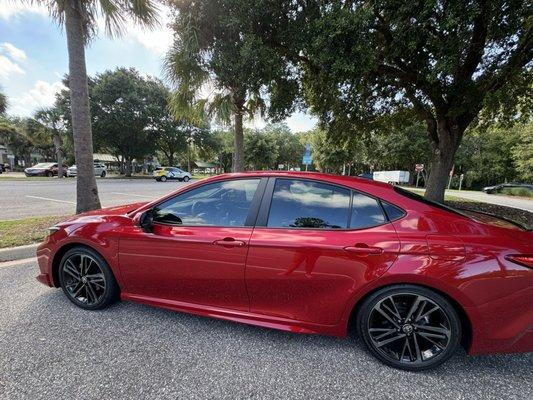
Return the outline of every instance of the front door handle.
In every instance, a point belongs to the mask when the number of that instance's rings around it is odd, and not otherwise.
[[[381,254],[384,250],[380,247],[370,246],[366,245],[368,244],[360,243],[355,244],[357,245],[344,247],[344,250],[349,251],[347,252],[355,253],[363,255],[374,254]]]
[[[213,244],[221,246],[228,248],[235,247],[242,247],[246,245],[247,244],[243,241],[239,240],[235,240],[235,239],[230,237],[226,237],[226,238],[219,240],[214,240]]]

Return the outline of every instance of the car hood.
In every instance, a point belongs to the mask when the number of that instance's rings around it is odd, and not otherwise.
[[[110,218],[119,216],[128,217],[128,214],[138,209],[149,202],[138,202],[125,205],[122,205],[95,210],[79,214],[61,222],[56,225],[63,226],[65,225],[80,224],[95,222],[101,222],[105,220]]]

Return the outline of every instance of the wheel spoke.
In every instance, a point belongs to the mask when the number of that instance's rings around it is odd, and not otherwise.
[[[386,332],[383,333],[375,337],[374,340],[380,340],[385,337],[393,333],[397,332],[397,330],[395,329],[387,329]]]
[[[445,347],[439,343],[435,341],[431,338],[432,336],[434,337],[436,336],[431,334],[420,332],[419,331],[419,335],[427,340],[436,346],[440,349],[443,350]],[[445,340],[445,337],[444,338]]]
[[[432,313],[440,309],[440,307],[438,306],[436,306],[434,307],[420,316],[419,314],[415,320],[415,322],[419,322],[419,321],[427,316],[428,316]]]
[[[423,361],[423,358],[422,353],[420,349],[416,334],[412,335],[415,346],[415,361],[417,361],[420,357],[420,361]]]
[[[449,329],[442,327],[437,327],[426,325],[413,325],[420,330],[423,330],[435,333],[439,333],[443,335],[444,336],[449,337],[450,333]]]
[[[406,337],[406,335],[404,334],[397,334],[396,336],[379,342],[375,342],[377,347],[381,347],[385,345],[400,339]]]
[[[90,296],[92,299],[91,303],[93,303],[97,302],[98,298],[98,297],[95,292],[90,283],[88,282],[86,285],[87,289],[87,293],[91,295]]]
[[[85,286],[84,284],[81,284],[77,291],[75,293],[74,292],[72,296],[75,298],[79,295],[81,291]]]
[[[76,268],[70,261],[71,260],[67,260],[65,263],[64,268],[63,267],[64,272],[68,274],[77,280],[80,280],[80,274],[78,270]]]
[[[394,327],[399,328],[399,324],[392,318],[394,317],[389,316],[388,313],[381,308],[381,304],[376,308],[376,312],[377,311],[391,323]]]
[[[410,309],[405,319],[408,320],[411,318],[412,314],[416,311],[419,306],[419,305],[422,300],[423,299],[419,296],[417,296]]]

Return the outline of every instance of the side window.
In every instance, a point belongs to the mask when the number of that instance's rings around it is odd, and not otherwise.
[[[284,227],[326,229],[334,229],[347,228],[350,202],[350,191],[341,187],[315,182],[302,180],[276,179],[267,225],[269,227]]]
[[[383,201],[381,201],[383,207],[390,221],[393,221],[402,217],[405,215],[405,211],[398,207],[387,202]]]
[[[186,192],[154,207],[154,221],[164,223],[180,225],[213,226],[244,226],[251,204],[259,183],[259,179],[224,181],[204,185]]]
[[[354,191],[353,195],[351,216],[350,223],[350,228],[359,229],[380,225],[386,222],[386,218],[379,204],[378,200]]]

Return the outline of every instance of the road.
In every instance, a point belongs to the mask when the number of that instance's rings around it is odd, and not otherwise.
[[[40,216],[57,215],[66,215],[75,214],[76,190],[76,179],[41,179],[32,180],[0,180],[0,220],[9,220]],[[187,184],[177,181],[157,182],[151,179],[97,179],[99,194],[103,207],[111,206],[155,199]]]
[[[165,398],[290,399],[346,398],[355,399],[483,399],[533,399],[532,374],[533,354],[469,357],[462,351],[437,370],[417,374],[395,370],[381,364],[368,354],[358,340],[295,334],[163,310],[126,302],[119,303],[106,310],[95,312],[83,311],[69,302],[59,289],[51,289],[36,282],[37,266],[35,262],[21,261],[13,264],[0,264],[0,397],[4,400],[67,398],[84,399],[114,398],[149,399]]]
[[[483,192],[469,191],[450,190],[446,190],[446,194],[450,195],[464,198],[476,201],[500,205],[505,206],[512,207],[533,212],[533,199],[529,199],[521,197],[516,197],[503,195],[487,194]]]

